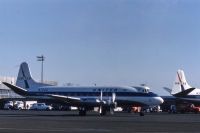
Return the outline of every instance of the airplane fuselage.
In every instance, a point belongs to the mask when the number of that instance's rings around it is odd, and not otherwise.
[[[81,103],[84,104],[90,103],[90,105],[95,106],[91,104],[93,103],[95,104],[99,102],[93,101],[100,99],[100,95],[102,91],[103,100],[108,102],[111,98],[113,93],[117,94],[116,95],[116,99],[117,105],[121,106],[130,105],[152,106],[161,104],[163,102],[162,98],[155,94],[151,92],[147,93],[138,92],[135,88],[126,86],[107,86],[100,87],[102,86],[86,87],[82,87],[84,86],[78,87],[72,87],[74,86],[66,87],[58,87],[50,86],[46,86],[44,87],[32,88],[28,89],[28,93],[29,95],[27,97],[39,99],[44,99],[46,95],[46,99],[52,98],[48,96],[51,95],[60,95],[64,96],[80,98],[81,99]]]

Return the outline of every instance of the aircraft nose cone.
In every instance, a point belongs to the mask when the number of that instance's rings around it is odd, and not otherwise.
[[[164,101],[163,98],[159,97],[157,97],[157,99],[161,105]]]

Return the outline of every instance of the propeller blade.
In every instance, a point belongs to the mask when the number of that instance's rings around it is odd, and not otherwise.
[[[99,114],[103,113],[102,112],[102,106],[99,106]]]
[[[100,99],[102,102],[103,98],[103,93],[101,89],[100,95]]]
[[[116,94],[114,93],[112,93],[112,102],[114,103],[116,98]]]
[[[114,108],[112,107],[110,107],[110,114],[113,115],[114,113]]]

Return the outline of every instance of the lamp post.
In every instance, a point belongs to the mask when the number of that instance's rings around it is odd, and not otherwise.
[[[37,61],[41,61],[42,62],[41,67],[41,83],[43,83],[43,63],[45,58],[42,54],[41,56],[37,56]]]

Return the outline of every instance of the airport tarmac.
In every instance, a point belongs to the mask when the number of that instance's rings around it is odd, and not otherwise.
[[[113,115],[102,116],[104,117],[98,116],[98,113],[88,113],[88,116],[78,116],[78,111],[71,111],[73,112],[67,111],[20,111],[0,110],[0,133],[33,133],[37,132],[42,133],[52,132],[69,133],[117,133],[150,132],[160,132],[164,133],[169,132],[199,132],[200,118],[200,114],[179,114],[157,113],[149,113],[142,117],[137,114],[131,113],[133,114],[123,113],[116,113],[112,116]]]

